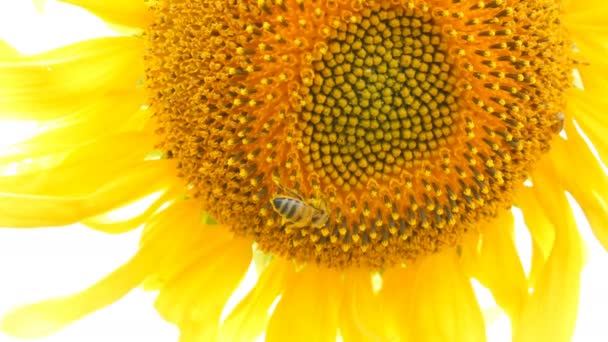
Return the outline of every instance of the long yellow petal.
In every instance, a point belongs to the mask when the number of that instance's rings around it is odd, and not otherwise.
[[[143,40],[136,37],[110,37],[84,41],[34,56],[10,57],[4,56],[0,62],[0,119],[35,120],[45,120],[58,118],[72,113],[83,107],[104,99],[104,94],[124,90],[133,90],[143,78]]]
[[[570,192],[580,205],[588,221],[593,232],[600,243],[608,250],[608,206],[608,177],[597,160],[593,155],[580,135],[573,129],[567,126],[568,140],[556,139],[546,162],[543,167],[548,168],[547,172],[554,174],[555,181],[563,185],[564,190]],[[572,163],[568,157],[576,155],[576,163]]]
[[[115,135],[96,141],[92,144],[75,150],[63,159],[61,164],[55,167],[36,172],[19,172],[13,176],[0,177],[0,191],[22,194],[32,194],[66,196],[87,194],[96,190],[105,182],[111,181],[124,172],[145,162],[144,158],[151,149],[155,136],[130,134],[132,135]],[[84,176],[88,177],[86,182],[75,182],[74,180]],[[120,149],[124,149],[127,145],[129,147],[126,151],[116,154]],[[165,160],[160,163],[168,164],[173,162]],[[150,161],[146,164],[150,164],[154,161]]]
[[[150,19],[147,7],[146,6],[146,1],[142,0],[60,0],[60,1],[73,4],[88,10],[105,20],[119,24],[134,27],[145,28]]]
[[[490,289],[497,303],[508,313],[512,320],[518,319],[523,303],[527,295],[527,281],[516,248],[514,238],[514,218],[510,211],[502,214],[496,219],[490,222],[484,222],[481,230],[480,241],[473,239],[466,248],[464,246],[462,258],[468,273],[479,280],[483,285]]]
[[[543,210],[540,206],[531,192],[526,189],[521,189],[516,196],[516,204],[522,211],[526,225],[532,239],[532,256],[530,272],[528,278],[529,286],[535,286],[536,282],[540,276],[545,264],[551,253],[555,239],[555,230],[547,217],[543,214]]]
[[[605,136],[608,135],[608,117],[604,114],[608,108],[608,103],[604,106],[602,106],[601,100],[596,98],[598,94],[594,94],[591,90],[582,90],[574,89],[568,98],[567,111],[567,115],[572,117],[591,141],[598,152],[602,160],[608,162],[608,141],[606,141]],[[567,128],[569,132],[574,130],[574,126],[568,122]]]
[[[195,200],[176,199],[168,207],[152,216],[145,225],[140,244],[147,245],[149,241],[162,240],[166,241],[165,245],[154,251],[157,262],[154,273],[144,283],[146,289],[161,289],[185,270],[187,266],[197,262],[200,258],[210,254],[222,247],[231,244],[234,237],[227,227],[219,225],[211,225],[203,223],[201,219],[201,210],[200,203]]]
[[[564,0],[564,21],[570,32],[580,32],[585,31],[589,33],[603,32],[608,33],[608,23],[606,23],[605,19],[608,12],[608,7],[605,1],[599,0],[587,0],[583,1],[571,0]]]
[[[160,290],[160,294],[155,305],[162,316],[180,327],[182,335],[180,341],[188,342],[201,341],[215,341],[219,326],[220,314],[228,299],[242,279],[251,260],[251,242],[245,239],[239,239],[235,238],[217,248],[206,249],[204,245],[198,247],[204,250],[195,261],[187,266],[164,286]]]
[[[110,213],[106,213],[88,218],[80,222],[92,229],[111,234],[120,234],[137,228],[150,220],[153,215],[160,207],[183,194],[183,187],[178,183],[163,191],[162,195],[141,212],[131,217],[125,218],[116,218],[107,215]]]
[[[59,180],[59,175],[63,171],[75,174],[79,171],[83,172],[79,177],[86,173],[91,179],[100,177],[111,178],[109,174],[103,176],[104,172],[117,172],[145,160],[153,151],[153,147],[158,139],[156,135],[150,133],[130,132],[128,133],[121,133],[100,137],[95,141],[82,146],[75,146],[69,150],[48,151],[43,148],[35,149],[32,153],[20,154],[4,157],[0,157],[0,165],[5,167],[11,163],[18,162],[13,170],[15,175],[25,177],[25,182],[32,181],[41,182],[45,184],[52,184],[54,177],[56,191],[66,193],[78,188],[91,187],[91,182],[68,182],[66,178]],[[19,188],[21,192],[32,191],[27,189],[40,189],[40,183],[33,183]],[[0,180],[3,184],[0,189],[11,189],[10,181]],[[26,158],[25,163],[20,157]]]
[[[69,296],[56,298],[18,308],[2,318],[0,330],[10,335],[21,338],[35,338],[50,334],[59,330],[88,314],[118,300],[143,281],[148,274],[154,269],[155,261],[151,256],[151,251],[162,246],[166,242],[157,240],[143,247],[127,262],[110,274],[95,284],[83,291]]]
[[[566,16],[570,15],[577,16],[586,14],[592,16],[599,16],[600,12],[608,10],[608,5],[605,1],[601,0],[561,0],[564,11]]]
[[[392,338],[396,335],[395,340],[407,342],[415,342],[412,338],[414,326],[411,322],[417,321],[413,314],[413,310],[415,291],[416,287],[418,270],[420,263],[413,263],[404,268],[392,268],[383,273],[383,285],[381,290],[378,294],[385,310],[385,323],[387,327],[388,337]],[[396,330],[396,334],[392,332]]]
[[[41,194],[28,194],[0,193],[0,227],[43,227],[68,225],[84,219],[122,206],[146,195],[160,190],[167,185],[167,175],[171,168],[166,163],[152,162],[146,162],[132,169],[124,171],[121,175],[102,185],[97,189],[88,194],[79,196],[57,196]]]
[[[4,40],[0,39],[0,60],[11,59],[15,59],[19,57],[20,53],[10,45],[6,42]]]
[[[522,313],[521,318],[516,325],[517,329],[514,333],[514,341],[521,342],[546,340],[554,342],[565,341],[570,341],[575,327],[578,305],[580,281],[580,274],[583,264],[583,251],[582,242],[577,229],[577,225],[564,193],[555,184],[555,179],[549,174],[537,172],[533,175],[534,188],[523,190],[533,192],[540,205],[556,231],[555,243],[546,264]]]
[[[577,47],[585,54],[589,56],[600,53],[605,56],[606,51],[606,40],[608,37],[608,24],[605,19],[608,15],[608,6],[606,2],[601,0],[586,0],[582,1],[570,0],[565,0],[563,3],[564,12],[563,20]],[[595,46],[595,48],[590,47]]]
[[[255,286],[251,291],[234,309],[228,316],[220,328],[218,336],[218,341],[253,341],[265,331],[269,319],[268,310],[276,299],[285,289],[286,276],[289,272],[293,272],[293,265],[281,258],[275,258],[264,270]]]
[[[344,341],[354,342],[377,341],[403,341],[397,328],[397,320],[402,319],[389,313],[379,311],[379,308],[384,308],[383,298],[373,291],[370,272],[366,270],[348,270],[345,275],[345,290],[343,303],[341,307],[339,316],[340,324],[339,328]]]
[[[95,142],[99,138],[109,136],[121,130],[123,123],[135,114],[144,101],[143,90],[135,90],[118,95],[100,95],[99,100],[75,110],[72,114],[46,124],[52,128],[31,138],[21,141],[17,144],[0,149],[0,161],[20,160],[38,155],[43,155],[63,152]]]
[[[459,256],[452,248],[437,254],[426,256],[408,270],[392,270],[385,273],[384,282],[389,296],[387,302],[392,300],[392,309],[399,318],[403,329],[402,336],[408,336],[402,341],[486,341],[485,330],[483,317],[471,285],[467,276],[459,262]]]
[[[266,333],[266,342],[282,342],[286,341],[295,342],[308,342],[312,341],[319,342],[335,342],[337,334],[338,320],[338,311],[341,301],[341,286],[339,272],[331,270],[308,265],[302,271],[290,274],[287,282],[286,289],[282,297],[270,319]]]

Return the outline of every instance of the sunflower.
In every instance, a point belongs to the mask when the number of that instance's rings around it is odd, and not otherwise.
[[[92,39],[33,56],[22,56],[6,45],[0,45],[0,119],[38,121],[41,132],[1,152],[0,227],[62,226],[78,222],[101,232],[119,234],[144,226],[139,250],[128,262],[83,292],[18,308],[3,319],[1,329],[15,336],[32,337],[52,333],[89,313],[115,301],[137,286],[160,291],[155,306],[163,317],[181,328],[181,341],[250,341],[263,334],[268,341],[425,341],[485,341],[484,317],[471,286],[471,277],[489,289],[497,303],[509,316],[515,341],[568,341],[574,329],[584,255],[582,240],[566,192],[580,204],[599,242],[608,248],[608,182],[600,160],[608,156],[608,147],[601,137],[608,132],[608,123],[601,111],[608,107],[604,94],[607,73],[608,3],[597,0],[387,0],[157,0],[70,0],[130,34]],[[512,207],[521,209],[532,240],[532,270],[526,275],[515,246]],[[254,286],[225,318],[219,316],[253,260],[259,276]],[[129,217],[115,218],[114,211],[145,200],[148,205]]]

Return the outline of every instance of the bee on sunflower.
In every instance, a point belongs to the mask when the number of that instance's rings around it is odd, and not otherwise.
[[[596,0],[233,0],[221,1],[199,0],[69,0],[111,23],[141,29],[143,34],[93,39],[29,57],[0,50],[0,119],[39,121],[51,128],[12,147],[0,160],[16,172],[0,178],[0,226],[19,227],[61,226],[78,222],[100,231],[118,235],[144,225],[138,254],[114,272],[76,295],[22,307],[4,317],[1,329],[16,336],[37,336],[53,332],[141,286],[159,291],[156,307],[163,317],[181,328],[181,341],[250,341],[263,334],[267,341],[391,341],[485,341],[484,321],[469,279],[474,278],[490,290],[499,306],[509,315],[514,341],[569,341],[575,325],[584,247],[566,193],[578,201],[599,242],[608,248],[608,180],[590,145],[605,159],[608,149],[601,137],[608,129],[604,114],[608,26],[602,21],[608,14],[608,3]],[[515,247],[512,206],[521,210],[533,241],[532,271],[526,275]],[[221,311],[253,259],[265,259],[254,287],[222,321]],[[156,193],[155,201],[132,218],[115,220],[108,213]]]

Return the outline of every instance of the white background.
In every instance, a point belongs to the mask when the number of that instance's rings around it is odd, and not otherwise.
[[[139,231],[116,236],[111,236],[95,232],[76,225],[64,228],[34,229],[0,229],[0,316],[17,305],[77,291],[93,283],[128,259],[136,250]],[[31,2],[26,0],[0,0],[0,37],[24,53],[34,53],[71,42],[98,35],[108,34],[109,30],[103,23],[86,12],[73,7],[48,0],[44,13],[37,12]],[[40,342],[67,342],[76,341],[99,342],[113,341],[118,342],[144,341],[149,342],[171,342],[177,340],[177,329],[163,321],[152,308],[155,293],[147,293],[138,289],[133,291],[122,300],[75,323],[57,334],[31,341]],[[589,262],[584,271],[580,315],[574,341],[608,341],[605,325],[608,314],[608,257],[583,224],[583,235],[589,243]],[[3,124],[0,128],[0,148],[25,136],[32,125],[11,125]],[[491,341],[509,341],[508,322],[504,318],[489,326],[488,333]],[[521,255],[526,259],[529,254],[529,237],[521,233]],[[0,333],[0,342],[14,342],[18,340]],[[478,294],[483,302],[492,302],[484,298],[488,295],[481,289]]]

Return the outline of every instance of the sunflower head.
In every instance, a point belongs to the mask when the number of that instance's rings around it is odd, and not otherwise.
[[[180,341],[252,341],[263,335],[266,341],[436,340],[483,341],[487,338],[482,297],[476,297],[475,281],[491,291],[495,302],[509,317],[515,341],[570,341],[575,327],[585,249],[573,199],[580,205],[598,241],[608,248],[608,178],[599,160],[608,156],[605,89],[607,72],[606,17],[608,3],[598,0],[154,0],[62,0],[85,8],[119,27],[123,35],[92,39],[31,56],[20,55],[0,42],[0,118],[36,122],[36,133],[0,151],[0,226],[30,228],[80,223],[106,233],[122,233],[144,226],[138,250],[129,260],[95,284],[75,294],[20,307],[1,318],[0,330],[18,337],[34,337],[54,332],[140,287],[159,290],[155,306],[163,318],[181,327]],[[512,205],[520,209],[532,242],[529,269],[521,248]]]
[[[545,150],[563,118],[565,89],[569,87],[572,62],[570,46],[559,18],[561,8],[553,1],[375,1],[238,0],[225,2],[207,1],[196,2],[164,1],[153,7],[155,21],[149,28],[146,78],[166,156],[179,160],[179,171],[209,213],[236,232],[253,238],[263,250],[334,267],[353,265],[378,267],[407,261],[457,243],[463,232],[511,205],[513,189],[525,179],[532,164]],[[272,202],[289,197],[291,206],[280,211]],[[312,212],[325,217],[312,223]]]

